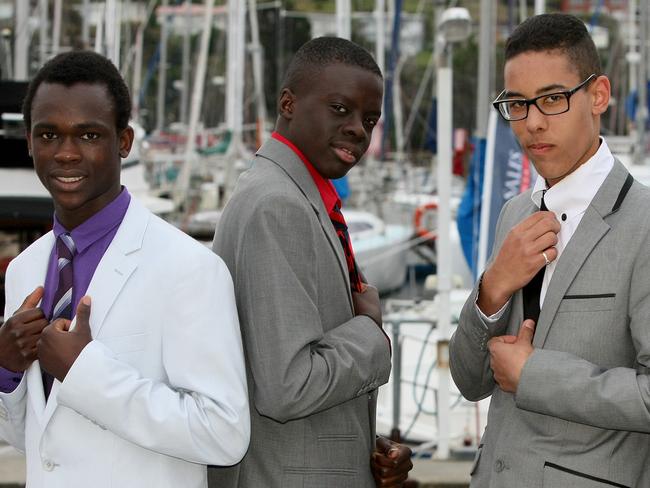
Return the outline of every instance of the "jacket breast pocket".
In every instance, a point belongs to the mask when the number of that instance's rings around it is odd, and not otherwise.
[[[569,312],[585,312],[608,311],[613,309],[615,303],[616,293],[603,293],[601,294],[566,294],[563,298],[558,309],[558,313]]]
[[[543,488],[610,488],[614,487],[619,488],[631,488],[630,486],[599,477],[584,473],[553,463],[545,462],[543,474]]]

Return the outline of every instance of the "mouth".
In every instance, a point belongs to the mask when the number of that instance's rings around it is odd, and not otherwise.
[[[527,147],[532,151],[538,153],[546,152],[552,149],[553,145],[545,143],[534,143],[536,144],[531,144]]]
[[[56,188],[61,191],[74,191],[80,186],[82,181],[86,179],[86,176],[80,175],[73,176],[53,175],[52,179]]]
[[[359,161],[359,156],[352,150],[346,147],[342,146],[333,146],[334,151],[340,160],[347,164],[354,164]]]

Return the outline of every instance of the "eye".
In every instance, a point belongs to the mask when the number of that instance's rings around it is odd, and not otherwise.
[[[365,120],[365,124],[370,127],[373,128],[377,125],[378,121],[378,119],[372,118],[368,118]]]
[[[546,96],[542,99],[542,103],[545,105],[554,105],[559,103],[563,101],[565,97],[562,93],[559,93],[555,94],[551,94],[547,96]]]
[[[87,132],[83,134],[82,134],[81,138],[84,140],[86,140],[90,141],[98,139],[101,136],[97,133],[93,132]]]
[[[332,104],[331,107],[334,111],[340,114],[346,114],[348,113],[348,109],[344,106],[340,104]]]
[[[38,137],[42,139],[47,141],[52,140],[57,138],[56,134],[52,132],[41,132]]]
[[[523,100],[515,100],[508,103],[509,110],[514,111],[525,110],[526,108],[526,100],[521,99]]]

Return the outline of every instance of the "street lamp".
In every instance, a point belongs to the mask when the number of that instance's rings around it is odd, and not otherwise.
[[[449,457],[449,416],[450,408],[449,337],[451,317],[450,304],[452,257],[450,239],[451,214],[450,210],[452,165],[453,91],[451,59],[450,51],[453,43],[461,42],[468,38],[471,32],[471,16],[466,8],[453,7],[445,10],[440,16],[437,26],[437,37],[436,41],[439,45],[441,54],[438,60],[437,79],[437,179],[438,205],[437,266],[438,287],[437,291],[438,309],[437,325],[439,334],[439,340],[437,349],[438,359],[438,441],[437,454],[439,458],[445,459]]]

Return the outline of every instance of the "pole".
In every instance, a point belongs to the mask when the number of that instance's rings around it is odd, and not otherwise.
[[[336,0],[336,16],[337,32],[337,36],[346,39],[351,39],[351,5],[350,0]]]
[[[262,48],[259,36],[259,29],[257,13],[257,4],[256,0],[248,0],[249,19],[251,32],[251,42],[252,64],[257,114],[258,134],[259,144],[265,141],[267,137],[266,124],[267,115],[266,108],[266,103],[264,93],[264,85],[262,61]]]
[[[195,158],[195,143],[198,127],[198,122],[203,96],[209,46],[212,28],[212,23],[214,0],[206,0],[204,7],[203,27],[202,32],[192,95],[188,132],[183,164],[176,189],[175,201],[177,205],[185,199],[189,185]]]
[[[375,60],[382,73],[384,73],[385,65],[385,0],[376,0],[375,4],[376,28]]]
[[[182,50],[182,81],[179,120],[184,125],[188,124],[187,123],[190,76],[190,55],[191,43],[190,32],[192,19],[190,9],[193,1],[189,0],[184,3],[184,27]]]
[[[90,9],[90,0],[83,0],[82,5],[82,40],[84,49],[88,49],[90,45],[90,27],[89,23]]]
[[[14,66],[13,79],[22,81],[28,79],[28,66],[29,30],[28,22],[29,12],[29,2],[22,0],[16,0],[15,5],[15,31]]]
[[[535,15],[537,15],[545,13],[546,8],[545,7],[545,0],[535,0],[534,9]]]
[[[41,66],[46,63],[47,57],[47,49],[48,27],[48,0],[39,0],[38,8],[39,10],[39,63]]]
[[[229,152],[239,151],[243,128],[243,91],[245,48],[245,25],[246,3],[238,0],[228,0],[228,18],[227,51],[226,96],[226,125],[232,136]]]
[[[480,19],[478,75],[476,120],[476,131],[475,136],[480,139],[485,139],[487,134],[487,126],[490,107],[489,101],[490,94],[493,90],[491,86],[491,71],[494,64],[493,47],[494,43],[492,26],[494,22],[492,0],[481,0],[480,5]]]
[[[635,149],[634,160],[636,164],[643,164],[646,144],[645,138],[648,115],[647,102],[648,104],[647,83],[648,77],[647,73],[648,67],[648,51],[647,46],[648,24],[648,16],[649,10],[647,1],[641,1],[639,13],[640,14],[639,25],[639,53],[640,55],[638,73],[638,100],[636,114],[637,144]]]
[[[438,148],[437,161],[438,222],[437,231],[437,267],[438,287],[436,299],[438,300],[438,328],[439,336],[437,352],[438,362],[437,366],[438,378],[438,446],[437,453],[439,458],[446,460],[449,456],[450,377],[448,359],[448,349],[450,329],[451,256],[450,235],[451,214],[450,209],[452,157],[452,105],[453,86],[452,71],[449,61],[443,53],[443,60],[437,72],[437,144]]]
[[[52,55],[58,54],[60,49],[61,26],[62,20],[62,0],[54,0],[54,15],[52,33]]]
[[[167,44],[169,32],[169,19],[168,15],[163,14],[161,21],[160,42],[160,56],[159,63],[157,92],[156,115],[156,132],[160,134],[165,124],[165,110],[166,88],[167,56]],[[168,0],[162,0],[162,5],[163,13],[168,4]]]

